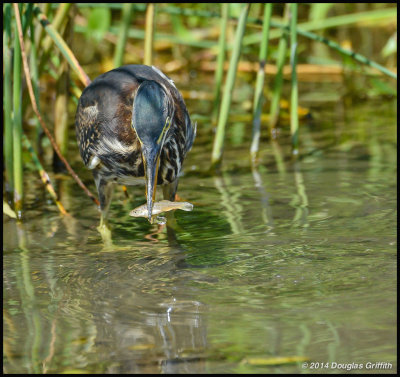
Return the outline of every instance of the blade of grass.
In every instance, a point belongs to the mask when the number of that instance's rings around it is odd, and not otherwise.
[[[298,128],[299,124],[298,113],[298,87],[296,70],[297,58],[297,34],[296,29],[297,21],[298,3],[290,3],[290,30],[291,62],[292,72],[291,95],[291,103],[290,107],[291,123],[292,151],[293,155],[298,155]]]
[[[144,50],[144,65],[151,65],[152,63],[153,48],[154,34],[154,30],[155,8],[155,4],[150,2],[147,6],[146,15],[145,37]]]
[[[7,189],[12,193],[14,188],[13,179],[13,132],[12,109],[12,68],[11,39],[11,3],[6,3],[3,8],[4,12],[3,50],[4,77],[3,88],[4,98],[3,102],[4,110],[4,156],[6,171],[6,180],[9,186]]]
[[[182,21],[182,16],[173,14],[171,15],[170,15],[172,30],[173,34],[182,39],[183,40],[189,40],[191,39],[190,34],[187,29],[184,25]],[[183,61],[185,60],[182,54],[180,45],[172,44],[172,55],[174,60]]]
[[[371,22],[381,20],[387,20],[396,19],[396,8],[390,8],[386,9],[382,9],[336,16],[329,17],[327,18],[300,23],[297,26],[299,34],[303,31],[314,31],[360,23]],[[278,28],[280,30],[272,30],[270,34],[270,39],[276,39],[280,38],[285,27],[283,24],[275,21],[271,21],[271,27]],[[261,39],[262,34],[258,32],[245,37],[243,41],[243,45],[249,45],[259,43]],[[252,22],[257,25],[262,23],[261,20],[253,19],[249,19],[249,22]]]
[[[14,25],[14,50],[13,73],[13,167],[14,189],[14,208],[19,220],[22,216],[23,194],[23,176],[22,153],[22,126],[21,99],[22,95],[21,70],[21,56],[20,43],[18,37],[18,27],[16,22]],[[18,7],[22,8],[22,4],[17,4],[13,3],[14,8],[19,12]],[[22,33],[22,25],[21,27],[21,35]],[[20,22],[19,16],[18,21]]]
[[[32,74],[32,82],[35,98],[38,104],[38,108],[40,112],[39,93],[39,74],[38,69],[37,48],[34,36],[34,27],[33,22],[30,27],[31,50],[29,55],[30,59],[30,67]],[[36,151],[40,150],[39,149],[39,144],[40,132],[41,130],[39,121],[36,117],[35,122],[35,127],[34,146]]]
[[[221,20],[220,33],[218,45],[219,50],[217,60],[217,67],[215,71],[215,80],[214,99],[212,117],[212,123],[216,123],[218,116],[218,112],[220,104],[221,92],[222,81],[224,72],[224,65],[226,50],[226,35],[227,23],[229,15],[229,3],[223,3],[221,6]]]
[[[303,23],[298,25],[303,28],[303,24],[309,30],[323,29],[327,27],[331,28],[339,26],[346,25],[353,23],[372,22],[377,20],[392,19],[396,18],[396,7],[392,7],[385,9],[377,9],[369,11],[361,12],[345,15],[330,17],[326,19],[327,23],[326,27],[322,21],[318,23],[315,21]],[[171,5],[160,5],[157,10],[161,13],[189,16],[204,18],[220,18],[220,13],[199,9],[194,9],[178,7]],[[244,39],[244,45],[258,43],[260,42],[261,33],[257,35],[250,35]],[[259,27],[263,24],[263,20],[253,17],[248,17],[248,21],[247,26],[252,27]],[[112,9],[122,9],[122,3],[102,3],[102,6],[108,7]],[[142,12],[146,10],[146,4],[140,4],[136,3],[134,6],[134,11]],[[77,3],[77,7],[95,7],[99,5],[96,3]],[[281,30],[271,31],[270,39],[281,37]],[[235,22],[239,21],[237,17],[232,16],[228,19]],[[271,27],[278,27],[272,20]],[[55,9],[59,4],[53,4]]]
[[[337,43],[333,41],[309,31],[305,30],[298,26],[297,29],[297,34],[305,37],[325,44],[338,52],[351,57],[360,63],[365,64],[378,70],[384,74],[390,77],[397,79],[397,74],[377,63],[360,54],[342,47]],[[271,31],[270,39],[276,38],[280,35],[284,35],[281,33],[286,30],[287,33],[289,26],[272,20],[270,25],[273,27],[279,28],[283,31]],[[255,42],[260,40],[258,36],[252,43],[257,43]],[[247,43],[248,46],[251,43]]]
[[[244,34],[248,12],[251,4],[247,3],[243,5],[235,35],[234,46],[227,75],[221,106],[217,129],[214,141],[211,164],[213,169],[222,161],[222,153],[225,133],[225,129],[229,113],[233,88],[235,82],[237,67],[241,51],[241,42]]]
[[[29,94],[33,109],[39,120],[42,127],[59,157],[63,162],[69,172],[74,179],[78,184],[92,200],[97,205],[99,206],[99,202],[93,195],[86,187],[80,179],[60,152],[60,151],[38,110],[37,105],[35,98],[31,81],[31,77],[28,64],[23,40],[19,9],[15,3],[14,8],[16,18],[17,32],[16,34],[18,35],[20,43],[20,52],[21,52],[24,69],[25,76]]]
[[[259,147],[260,131],[261,122],[262,98],[265,76],[265,66],[267,58],[270,24],[272,9],[272,3],[268,3],[264,5],[264,8],[263,37],[262,37],[259,55],[259,68],[257,75],[255,93],[253,107],[253,122],[252,141],[250,151],[252,161],[255,163]]]
[[[28,28],[31,24],[33,16],[33,8],[34,4],[32,3],[28,3],[27,6],[26,11],[25,11],[22,19],[22,23],[23,35],[25,36]]]
[[[56,13],[51,23],[52,27],[55,31],[61,35],[63,26],[67,18],[72,4],[70,3],[62,3],[57,9]],[[51,36],[47,33],[46,37],[45,37],[41,46],[41,56],[38,71],[42,73],[45,65],[48,61],[52,53],[51,48],[54,42]]]
[[[321,22],[321,23],[325,20],[331,18],[327,16],[331,8],[336,4],[332,3],[311,3],[310,6],[308,16],[308,20],[312,22]],[[316,56],[320,59],[329,59],[329,49],[325,44],[317,43],[311,46],[311,53]],[[325,36],[328,30],[324,29],[320,31]],[[301,24],[296,25],[301,27]]]
[[[381,19],[391,19],[396,17],[396,8],[383,9],[365,12],[328,18],[318,23],[312,22],[299,24],[297,28],[297,33],[308,38],[324,43],[342,53],[352,57],[359,62],[370,66],[393,78],[397,79],[397,75],[391,71],[361,55],[349,50],[341,49],[339,45],[334,42],[306,30],[316,30],[327,27],[335,27],[354,23],[371,21]],[[158,11],[173,14],[178,14],[209,18],[219,18],[220,14],[216,12],[180,8],[171,6],[160,6]],[[192,41],[182,40],[172,35],[156,35],[154,40],[168,40],[172,43],[178,43],[188,45],[192,45],[201,48],[210,48],[214,46],[214,43],[210,41]],[[282,30],[271,30],[269,39],[279,38],[282,34],[283,30],[289,30],[287,25],[271,20],[271,27],[278,28]],[[260,42],[261,33],[245,36],[244,45],[247,45]],[[144,38],[144,33],[139,30],[129,30],[129,36],[133,38]],[[258,26],[262,25],[263,21],[249,16],[248,21],[248,26]],[[139,11],[143,11],[147,5],[135,4],[134,9]],[[109,4],[110,7],[119,9],[118,4]],[[80,4],[78,6],[95,6],[90,3]],[[229,20],[238,21],[236,17],[229,16]],[[227,44],[227,51],[233,47],[229,44]],[[112,30],[112,32],[118,34],[118,30]],[[82,28],[77,27],[77,31],[81,31]]]
[[[3,200],[3,214],[5,214],[12,218],[14,218],[16,219],[17,217],[15,213],[11,208],[7,202]]]
[[[39,24],[35,31],[35,40],[36,46],[41,46],[42,41],[45,35],[45,33],[44,28],[40,25]],[[49,17],[51,10],[51,3],[42,3],[37,5],[40,7],[42,7],[42,12],[47,16],[45,17]]]
[[[184,38],[171,34],[161,33],[154,33],[154,41],[166,41],[172,44],[178,44],[201,48],[214,48],[216,44],[215,41],[203,40],[192,37],[189,33],[188,37]],[[142,40],[145,39],[145,31],[143,30],[131,28],[128,32],[128,38],[133,39],[138,39]],[[81,25],[75,25],[74,31],[78,33],[86,33],[86,27]],[[110,26],[109,32],[119,37],[120,28],[114,26]],[[230,44],[227,44],[227,49],[231,48]]]
[[[318,22],[311,22],[299,24],[297,28],[297,33],[308,38],[322,42],[334,48],[341,47],[328,40],[313,33],[306,32],[309,30],[315,30],[362,22],[370,22],[375,20],[396,19],[396,8],[392,7],[387,9],[382,9],[328,18]],[[160,6],[158,11],[173,14],[210,18],[219,18],[220,14],[217,12],[181,8],[172,6]],[[340,52],[352,57],[361,63],[366,64],[377,69],[386,75],[397,79],[397,75],[379,64],[368,59],[359,54],[344,49]],[[271,27],[278,28],[282,30],[271,30],[270,39],[277,38],[281,36],[284,29],[288,29],[288,26],[278,22],[271,21]],[[244,41],[244,45],[255,43],[259,43],[262,34],[258,33],[259,34],[247,36]],[[248,26],[262,25],[263,21],[249,16],[248,21]],[[209,48],[210,41],[199,41],[196,46],[200,47]],[[135,4],[134,9],[140,11],[145,9],[146,5],[139,4]],[[175,38],[172,42],[175,43],[187,44],[189,43]],[[109,7],[120,8],[119,4],[109,4]],[[138,30],[133,38],[142,38]],[[231,16],[228,20],[239,21],[236,17]],[[86,4],[79,4],[79,6],[95,6],[90,3]],[[228,44],[226,49],[231,50],[232,46]],[[163,37],[159,39],[165,40],[167,37]],[[167,36],[171,39],[175,36]]]
[[[123,59],[125,46],[127,39],[132,13],[133,7],[133,3],[124,3],[122,10],[122,17],[119,36],[114,55],[114,67],[120,67],[123,63]]]
[[[288,41],[288,36],[287,29],[285,29],[286,32],[282,34],[278,47],[277,69],[277,73],[275,77],[272,95],[270,111],[270,123],[269,121],[270,132],[272,133],[273,129],[275,128],[279,118],[280,104],[279,105],[283,81],[283,69],[286,56]],[[290,5],[286,4],[285,9],[284,20],[288,21],[289,6]]]
[[[36,7],[34,9],[34,14],[39,20],[42,25],[58,47],[63,55],[69,63],[78,76],[85,86],[89,85],[91,81],[82,68],[71,50],[57,31],[53,28],[52,24],[48,21],[45,15],[41,12],[40,8]]]
[[[72,4],[73,3],[60,3],[59,8],[58,6],[57,11],[51,23],[54,30],[59,31],[61,26],[67,17]],[[42,45],[44,52],[47,52],[50,48],[53,42],[53,40],[50,35],[47,35],[44,39]]]
[[[375,68],[386,75],[391,77],[397,79],[397,74],[377,63],[360,54],[342,47],[337,43],[330,40],[324,37],[319,36],[311,32],[301,31],[297,29],[298,34],[306,37],[323,43],[346,56],[350,56],[355,60],[361,63],[369,66]]]

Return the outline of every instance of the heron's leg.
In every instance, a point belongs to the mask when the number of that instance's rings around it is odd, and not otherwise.
[[[107,181],[97,172],[93,172],[95,182],[99,197],[101,214],[100,227],[107,226],[109,225],[107,223],[108,213],[114,189],[114,183]]]
[[[170,211],[165,214],[167,219],[167,232],[168,240],[176,240],[175,230],[177,226],[176,221],[174,215],[174,211]],[[165,200],[174,201],[175,201],[175,197],[178,185],[178,179],[176,179],[176,180],[169,184],[163,186],[163,196]]]

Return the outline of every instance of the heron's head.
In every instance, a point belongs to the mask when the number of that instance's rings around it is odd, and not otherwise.
[[[160,155],[166,136],[171,125],[173,114],[172,105],[166,92],[161,85],[154,81],[144,81],[139,87],[135,95],[133,107],[132,122],[132,126],[135,130],[141,144],[145,175],[146,185],[146,193],[148,213],[148,218],[151,222],[153,205],[155,198]]]

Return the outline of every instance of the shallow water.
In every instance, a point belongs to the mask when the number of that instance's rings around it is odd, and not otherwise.
[[[301,157],[296,163],[290,159],[290,139],[285,125],[277,142],[262,140],[259,169],[251,172],[248,156],[250,124],[236,123],[229,127],[222,174],[213,177],[205,173],[210,159],[211,135],[200,127],[198,137],[185,165],[178,192],[182,199],[195,204],[192,212],[176,211],[175,217],[177,225],[174,232],[129,216],[129,210],[145,202],[144,189],[130,187],[127,199],[121,189],[116,190],[111,209],[112,245],[105,246],[97,230],[99,215],[95,207],[69,177],[56,180],[62,202],[73,217],[61,218],[34,173],[27,191],[26,216],[21,226],[3,215],[4,373],[318,373],[347,372],[393,373],[397,370],[396,347],[396,204],[396,100],[366,101],[345,106],[342,102],[320,102],[304,96],[302,104],[312,109],[313,119],[301,123]],[[90,174],[78,159],[73,164],[93,191],[94,187]],[[369,365],[378,362],[391,363],[391,369]],[[278,358],[302,357],[305,361],[293,362]],[[273,365],[255,365],[255,358]],[[356,370],[354,364],[364,365]]]

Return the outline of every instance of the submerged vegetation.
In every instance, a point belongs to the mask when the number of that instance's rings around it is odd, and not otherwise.
[[[43,163],[43,154],[54,148],[53,170],[62,172],[64,166],[91,199],[97,201],[67,162],[75,157],[68,153],[68,140],[73,133],[73,116],[79,96],[92,77],[124,64],[153,64],[169,75],[195,75],[196,70],[211,71],[213,76],[204,92],[181,91],[186,99],[206,98],[211,116],[192,114],[199,119],[199,132],[216,132],[209,164],[213,171],[218,170],[222,162],[225,131],[229,124],[231,104],[238,72],[249,72],[254,83],[254,96],[248,99],[252,104],[247,112],[249,123],[248,133],[252,134],[250,152],[253,169],[257,167],[260,135],[264,126],[273,140],[278,126],[282,120],[283,104],[282,93],[284,80],[289,77],[291,89],[289,109],[293,159],[301,153],[301,133],[299,129],[299,119],[307,114],[307,110],[299,107],[298,81],[300,75],[352,75],[360,73],[367,78],[366,87],[357,89],[364,95],[394,96],[397,76],[396,4],[194,4],[48,3],[4,3],[3,8],[3,86],[4,132],[3,136],[5,199],[13,209],[6,207],[8,212],[21,219],[23,210],[25,161],[31,158],[46,188],[62,213],[66,213],[56,194],[46,170],[52,168]],[[366,25],[372,27],[381,26],[383,42],[378,52],[374,43],[364,43],[362,29]],[[350,31],[359,27],[358,45],[349,37]],[[273,77],[271,88],[266,77]],[[46,114],[50,109],[54,109],[54,114]]]

